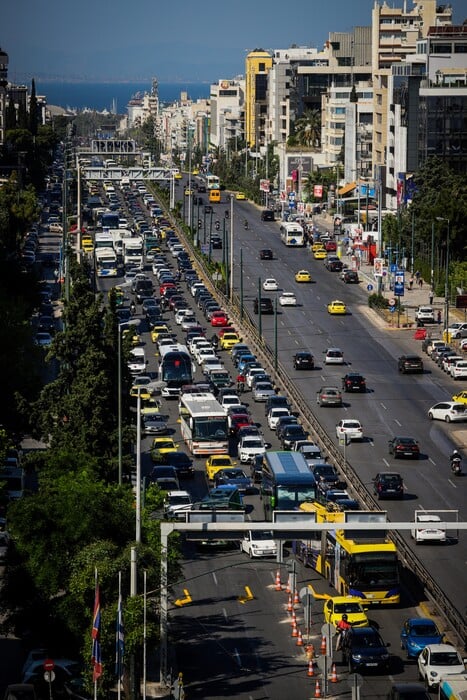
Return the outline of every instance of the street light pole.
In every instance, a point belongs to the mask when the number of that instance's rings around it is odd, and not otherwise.
[[[446,218],[440,217],[436,217],[438,221],[445,221],[447,224],[446,253],[445,270],[445,304],[444,325],[444,329],[446,332],[449,327],[449,265],[450,231],[450,220]]]
[[[432,220],[431,237],[431,267],[430,282],[431,292],[434,293],[434,233],[435,225],[433,221]]]
[[[234,278],[234,257],[233,234],[234,224],[233,193],[230,196],[230,248],[229,252],[230,256],[230,266],[229,264],[230,272],[230,277],[229,281],[230,285],[229,290],[229,295],[230,303],[233,304]]]

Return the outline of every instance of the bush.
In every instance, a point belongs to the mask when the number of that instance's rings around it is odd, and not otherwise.
[[[369,295],[368,300],[368,304],[370,308],[379,309],[386,309],[389,307],[388,300],[381,294],[374,293]]]

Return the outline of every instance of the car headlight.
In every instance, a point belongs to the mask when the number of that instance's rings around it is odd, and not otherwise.
[[[429,674],[431,678],[435,679],[436,678],[437,678],[439,674],[437,674],[439,673],[433,670],[431,670]]]
[[[362,659],[362,655],[360,654],[353,654],[352,656],[356,661],[360,661]]]

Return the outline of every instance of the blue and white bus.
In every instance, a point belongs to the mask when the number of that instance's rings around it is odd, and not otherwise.
[[[280,229],[281,239],[284,244],[288,247],[305,247],[305,237],[303,227],[299,224],[295,222],[282,222]]]
[[[267,451],[263,456],[261,490],[265,519],[272,521],[274,517],[273,514],[275,510],[287,511],[300,509],[301,504],[314,501],[316,497],[316,483],[315,478],[309,467],[303,454],[295,451]]]

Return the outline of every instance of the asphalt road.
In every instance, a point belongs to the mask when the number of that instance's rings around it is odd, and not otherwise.
[[[365,293],[356,286],[345,286],[335,273],[328,272],[320,262],[312,260],[309,251],[285,249],[279,239],[277,223],[260,222],[258,213],[247,203],[235,202],[234,235],[235,288],[239,287],[240,248],[242,252],[245,306],[251,310],[259,278],[275,277],[283,290],[296,292],[300,306],[280,311],[278,341],[280,361],[289,366],[291,378],[309,399],[310,410],[332,436],[339,417],[358,417],[364,425],[365,442],[346,447],[346,457],[367,484],[378,470],[392,468],[402,473],[408,490],[402,503],[382,502],[392,519],[412,519],[415,507],[459,509],[459,518],[465,519],[464,480],[451,481],[446,456],[452,448],[450,433],[460,428],[429,423],[425,413],[428,406],[452,393],[458,386],[428,362],[431,372],[422,376],[398,376],[395,358],[404,352],[420,349],[405,332],[389,332],[374,324],[367,309]],[[258,698],[310,697],[316,680],[306,677],[307,659],[291,638],[286,595],[273,590],[276,562],[251,562],[237,550],[200,552],[188,543],[184,570],[185,578],[173,591],[173,599],[183,596],[183,588],[188,588],[194,600],[190,606],[171,610],[171,638],[176,650],[178,670],[183,671],[190,697],[218,698],[233,697]],[[372,610],[370,617],[380,628],[384,640],[390,643],[394,660],[390,676],[364,677],[361,697],[385,698],[391,678],[417,679],[415,662],[404,662],[400,656],[399,633],[404,619],[416,614],[416,603],[405,596],[400,608]],[[325,366],[320,362],[324,348],[339,345],[344,351],[348,367],[367,377],[368,393],[347,395],[343,409],[315,408],[315,393],[323,383],[338,384],[347,369]],[[465,543],[423,548],[423,558],[436,574],[438,582],[462,610],[465,603]],[[398,433],[414,435],[420,442],[424,456],[418,462],[394,461],[387,454],[387,439]],[[318,368],[309,372],[294,372],[290,361],[293,351],[304,348],[314,352]],[[197,459],[195,481],[186,485],[196,499],[205,493],[204,461]],[[247,393],[245,397],[273,448],[279,445],[265,423],[262,403],[256,406]],[[298,567],[300,586],[312,580],[322,592],[332,592],[314,571]],[[345,317],[328,316],[325,305],[334,298],[342,298],[351,312]],[[319,647],[322,620],[321,604],[316,603],[311,634],[315,647]],[[310,285],[298,285],[293,278],[296,270],[307,267],[316,281]],[[258,495],[246,497],[250,518],[263,519]],[[340,681],[335,687],[341,697],[350,696],[344,669],[336,658]],[[174,435],[180,439],[176,403],[166,402]],[[274,317],[263,317],[263,336],[273,345]],[[157,369],[152,344],[147,333],[143,333],[150,370]],[[274,249],[276,260],[260,262],[258,252],[264,246]],[[143,440],[143,473],[150,471],[149,439]],[[242,604],[237,602],[246,585],[251,588],[255,600]],[[220,220],[226,207],[225,203],[216,206]],[[241,223],[247,217],[251,228],[245,232]],[[103,289],[114,284],[106,279]],[[213,255],[222,256],[222,251],[213,251]]]

